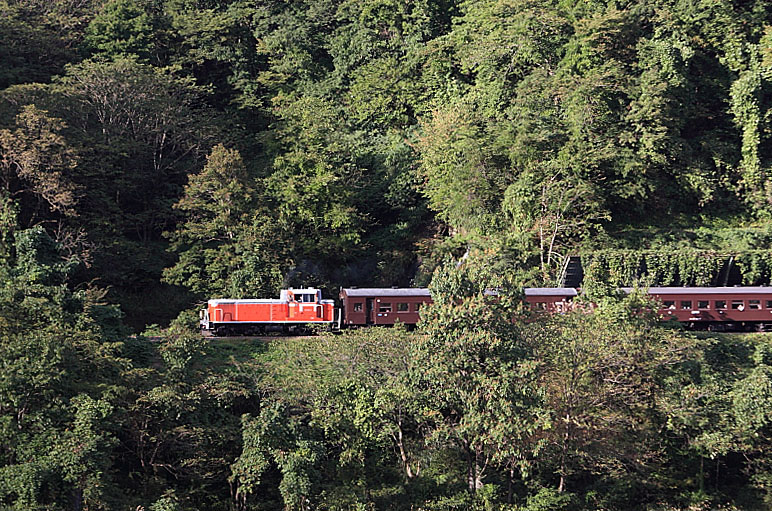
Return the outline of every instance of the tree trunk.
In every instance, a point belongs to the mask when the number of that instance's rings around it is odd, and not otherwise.
[[[476,475],[475,471],[476,467],[476,463],[474,458],[470,450],[466,448],[467,460],[467,483],[469,492],[473,495],[476,491],[476,487],[475,483],[476,479]]]
[[[570,436],[570,426],[571,414],[567,412],[565,417],[566,425],[566,430],[564,434],[563,443],[561,450],[560,469],[560,478],[558,492],[561,493],[565,491],[565,479],[567,460],[567,453]]]
[[[397,435],[392,434],[392,437],[398,448],[400,456],[406,476],[408,480],[412,479],[417,476],[420,469],[420,464],[415,473],[414,473],[410,465],[406,450],[404,446],[402,427],[398,427]]]
[[[507,501],[508,505],[513,503],[513,499],[514,487],[513,489],[514,481],[514,467],[509,470],[508,484]]]
[[[83,492],[82,488],[78,487],[73,490],[72,495],[72,507],[73,511],[82,511],[83,496]]]

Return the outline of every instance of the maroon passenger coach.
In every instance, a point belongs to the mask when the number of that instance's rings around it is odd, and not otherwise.
[[[772,323],[772,287],[650,287],[647,293],[662,303],[660,312],[664,319],[672,319],[697,327],[701,324],[709,326],[739,324],[748,327],[753,326],[764,327]]]
[[[342,303],[343,316],[341,327],[380,325],[394,325],[397,320],[402,324],[413,325],[418,324],[420,307],[433,302],[428,288],[342,288],[339,295]]]
[[[659,313],[663,319],[677,321],[693,329],[724,330],[766,330],[772,327],[772,287],[651,287],[646,290],[647,294],[659,303]],[[525,299],[533,311],[562,312],[570,309],[569,303],[578,295],[578,290],[571,288],[525,288]],[[628,294],[634,288],[620,288]]]
[[[537,311],[560,312],[564,312],[571,301],[579,295],[575,288],[525,288],[524,293],[526,302],[531,309]]]

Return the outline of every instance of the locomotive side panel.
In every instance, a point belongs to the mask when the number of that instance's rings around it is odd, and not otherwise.
[[[330,301],[323,301],[323,321],[328,322],[335,322],[335,309],[334,302]]]
[[[271,304],[270,311],[270,317],[271,321],[284,320],[288,319],[287,305],[284,303],[277,303]]]
[[[318,322],[323,320],[323,306],[320,304],[302,304],[288,303],[289,321],[306,322]]]
[[[244,303],[240,304],[237,304],[238,312],[237,321],[248,322],[267,322],[271,321],[271,311],[272,305],[269,303]]]

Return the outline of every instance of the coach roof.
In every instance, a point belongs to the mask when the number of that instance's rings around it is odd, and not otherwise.
[[[577,296],[577,290],[574,288],[525,288],[524,292],[526,296]]]
[[[695,295],[706,294],[715,295],[738,294],[772,294],[772,287],[763,287],[759,286],[753,287],[739,287],[652,287],[648,288],[648,294],[661,295],[666,295],[670,294],[679,295]],[[621,289],[629,294],[633,288],[626,287]]]
[[[420,297],[430,297],[431,295],[428,288],[343,288],[340,293],[350,297],[377,297],[381,296],[394,297],[409,297],[413,296]]]

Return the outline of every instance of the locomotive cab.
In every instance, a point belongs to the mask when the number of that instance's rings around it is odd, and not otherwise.
[[[321,290],[312,288],[300,289],[291,289],[281,291],[280,299],[287,302],[306,303],[322,303]]]

